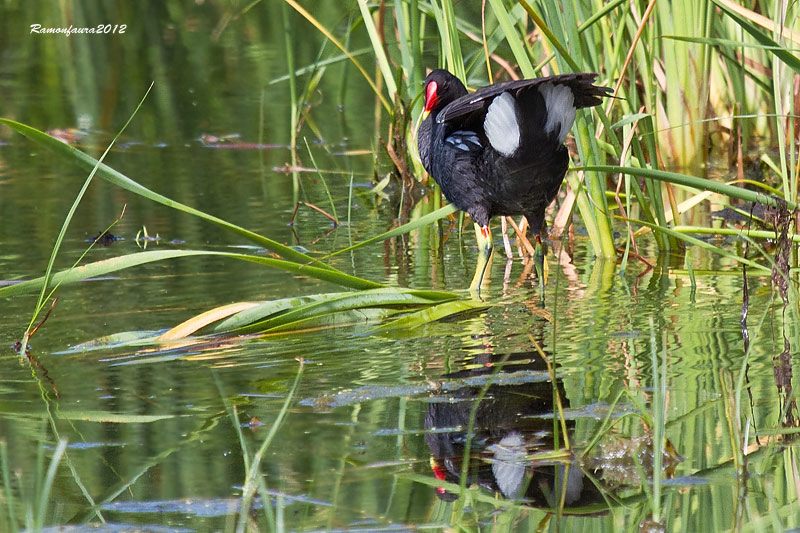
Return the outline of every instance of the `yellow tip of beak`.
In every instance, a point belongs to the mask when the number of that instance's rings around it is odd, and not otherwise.
[[[429,110],[424,110],[419,117],[415,125],[414,130],[414,132],[415,138],[418,134],[419,128],[423,121],[429,116],[430,112]]]

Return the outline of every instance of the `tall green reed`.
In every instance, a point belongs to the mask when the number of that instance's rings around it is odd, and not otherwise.
[[[794,93],[792,79],[800,67],[791,50],[800,40],[796,33],[798,7],[775,0],[759,0],[749,10],[726,0],[661,4],[651,1],[572,0],[567,2],[488,0],[480,7],[459,5],[449,0],[396,0],[390,4],[358,0],[358,9],[375,57],[377,78],[372,81],[359,61],[334,39],[375,90],[375,97],[391,117],[398,110],[388,102],[412,102],[413,113],[420,112],[421,81],[427,68],[446,67],[473,88],[503,77],[528,77],[573,71],[599,72],[599,82],[614,87],[616,97],[603,106],[579,114],[573,132],[580,173],[568,173],[567,182],[571,192],[555,219],[562,224],[576,207],[597,257],[614,258],[619,247],[637,249],[631,230],[621,240],[614,235],[614,211],[623,204],[613,190],[626,190],[625,219],[661,228],[684,223],[685,211],[693,206],[695,192],[652,175],[639,179],[609,163],[647,170],[676,169],[698,178],[692,187],[704,192],[714,183],[703,176],[710,153],[741,153],[753,136],[776,138],[781,158],[775,165],[784,198],[792,202],[797,194],[798,159],[792,140],[796,135],[793,114]],[[655,231],[656,244],[661,251],[679,250],[681,235],[666,231]],[[415,177],[425,178],[412,140],[405,144]],[[285,0],[329,38],[337,38],[292,0]],[[738,195],[712,197],[715,202],[728,203]],[[771,14],[772,24],[759,15],[755,12]],[[413,140],[413,126],[408,124],[406,135]],[[734,162],[742,174],[742,156]]]

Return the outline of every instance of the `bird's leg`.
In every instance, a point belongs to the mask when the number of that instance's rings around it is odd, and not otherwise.
[[[470,292],[475,293],[479,295],[483,283],[486,270],[491,266],[493,247],[491,233],[488,225],[482,226],[474,224],[478,247],[478,259],[475,273],[470,288]]]
[[[535,240],[533,260],[539,282],[540,290],[544,291],[545,286],[549,270],[545,257],[544,245],[540,235],[536,235]]]

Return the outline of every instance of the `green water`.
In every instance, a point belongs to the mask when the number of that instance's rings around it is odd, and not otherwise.
[[[217,305],[342,290],[317,280],[220,258],[193,258],[157,263],[61,288],[52,315],[31,340],[35,369],[11,349],[29,322],[36,294],[0,299],[0,441],[8,454],[0,494],[0,530],[23,528],[27,513],[36,514],[45,474],[60,437],[67,442],[44,513],[46,525],[112,524],[155,530],[233,530],[246,473],[238,425],[251,458],[281,411],[303,360],[302,373],[288,412],[263,459],[261,471],[272,501],[255,503],[253,529],[376,531],[461,526],[467,529],[596,531],[637,530],[651,509],[639,486],[605,486],[605,500],[585,477],[581,499],[549,519],[531,491],[527,502],[507,498],[519,469],[530,487],[540,487],[551,463],[531,456],[553,445],[553,384],[538,345],[554,368],[571,446],[584,450],[609,415],[618,420],[611,433],[622,442],[645,433],[643,421],[628,414],[651,408],[654,378],[652,351],[666,362],[666,436],[682,458],[663,485],[661,507],[667,531],[784,530],[799,527],[796,447],[773,436],[784,423],[785,382],[777,379],[799,344],[797,324],[785,326],[767,277],[748,277],[750,350],[744,390],[735,391],[746,358],[741,320],[743,279],[736,263],[692,248],[690,264],[697,270],[694,289],[681,257],[659,257],[645,237],[640,251],[656,268],[633,260],[623,273],[615,263],[596,261],[579,231],[570,260],[548,255],[551,272],[543,294],[517,259],[505,284],[498,253],[487,298],[490,308],[392,334],[366,335],[367,325],[353,324],[290,335],[212,340],[204,345],[159,352],[116,349],[81,352],[71,346],[122,331],[163,330]],[[229,6],[214,2],[97,4],[80,1],[59,9],[10,3],[0,5],[0,88],[5,98],[0,115],[45,130],[86,128],[76,146],[97,158],[154,79],[154,90],[105,163],[158,192],[286,244],[302,246],[318,257],[396,226],[401,199],[396,186],[383,197],[370,191],[376,171],[380,178],[389,168],[381,149],[375,166],[374,97],[355,69],[330,65],[310,95],[298,151],[301,165],[326,171],[291,174],[276,170],[290,161],[289,83],[270,83],[287,72],[280,2],[265,2],[230,22],[214,41]],[[63,220],[86,174],[6,128],[0,128],[0,276],[4,282],[41,276]],[[96,180],[77,211],[55,265],[67,269],[88,246],[87,240],[125,213],[111,232],[125,239],[89,251],[87,262],[139,251],[136,236],[142,229],[161,238],[146,249],[197,248],[236,251],[247,242],[205,223]],[[461,291],[470,283],[476,252],[471,234],[443,225],[335,257],[330,264],[346,272],[393,286]],[[442,461],[440,445],[461,451],[472,399],[491,382],[477,424],[465,512],[452,499],[456,478],[460,454]],[[314,28],[292,13],[290,36],[298,68],[314,62],[324,44]],[[125,36],[29,35],[29,24],[87,26],[128,23]],[[528,460],[506,468],[505,482],[495,480],[499,446],[513,449],[514,434],[525,438]],[[340,30],[346,27],[355,6],[320,1],[314,14]],[[737,415],[747,432],[749,462],[738,472],[732,461]],[[290,226],[297,200],[311,203],[351,221],[335,227],[316,210],[302,206]],[[199,137],[238,135],[229,146],[209,147]],[[366,36],[357,31],[348,46],[355,51],[368,46]],[[784,329],[790,342],[789,357],[781,367]],[[430,189],[416,195],[419,207],[433,201]],[[443,246],[431,246],[439,229],[447,237]],[[321,56],[337,54],[328,43]],[[502,373],[489,375],[507,359]]]

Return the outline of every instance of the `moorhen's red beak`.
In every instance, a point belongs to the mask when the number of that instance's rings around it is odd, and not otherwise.
[[[414,131],[417,138],[418,134],[419,128],[423,121],[427,119],[434,106],[435,106],[438,100],[437,91],[437,83],[434,81],[430,81],[426,87],[426,94],[424,110],[420,115],[415,125]]]
[[[426,96],[425,105],[422,116],[422,120],[426,119],[438,101],[437,91],[438,87],[436,81],[432,81],[427,84],[426,90]]]

